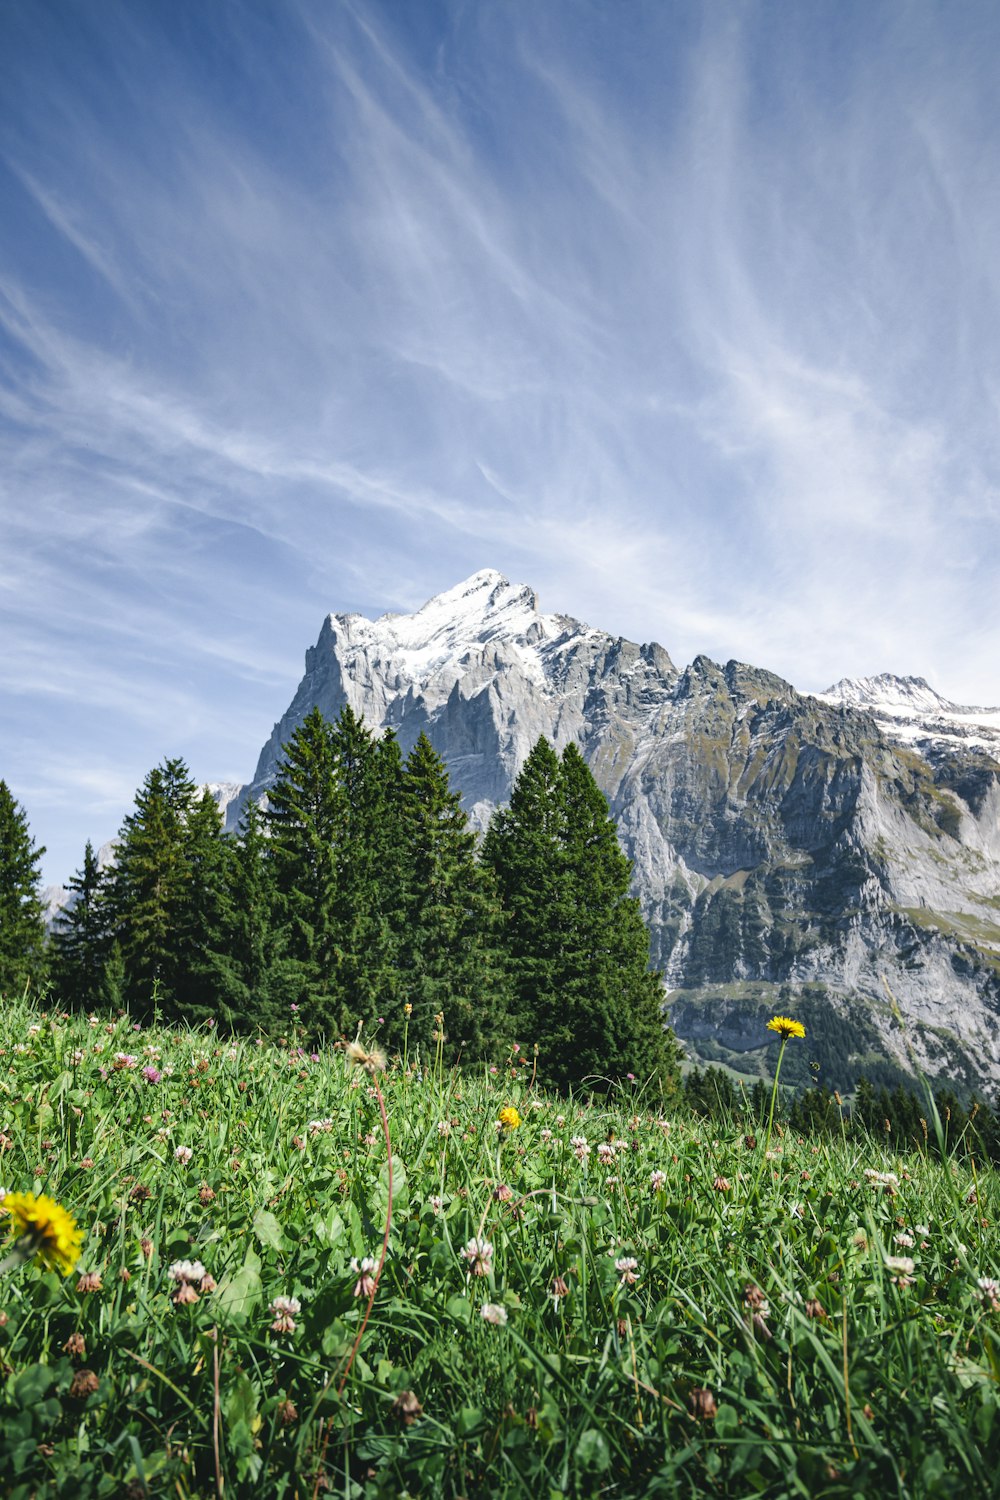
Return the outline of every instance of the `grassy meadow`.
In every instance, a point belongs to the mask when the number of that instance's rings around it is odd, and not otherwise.
[[[292,1027],[281,1044],[60,1015],[8,1002],[0,1019],[0,1184],[7,1194],[43,1193],[72,1214],[83,1236],[78,1265],[65,1277],[38,1257],[8,1266],[0,1280],[0,1489],[7,1496],[351,1497],[830,1496],[993,1496],[1000,1470],[1000,1206],[994,1172],[935,1152],[932,1120],[928,1152],[895,1157],[883,1142],[799,1139],[776,1123],[772,1138],[683,1116],[642,1088],[566,1100],[535,1089],[530,1044],[472,1075],[396,1062],[383,1072],[350,1065],[342,1050],[310,1054]],[[0,1256],[19,1244],[11,1212],[0,1213]],[[393,1150],[391,1198],[382,1104]]]

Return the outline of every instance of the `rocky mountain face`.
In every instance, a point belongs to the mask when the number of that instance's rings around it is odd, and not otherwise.
[[[727,1062],[752,1075],[762,1066],[763,1020],[779,1009],[807,1022],[809,1057],[830,1087],[848,1088],[859,1072],[888,1078],[895,1067],[986,1089],[1000,1080],[1000,756],[985,724],[908,741],[910,723],[989,716],[945,704],[924,685],[901,714],[892,713],[885,679],[837,686],[819,697],[803,696],[774,674],[735,662],[722,666],[700,656],[681,673],[659,644],[638,645],[562,616],[542,614],[534,593],[487,569],[408,615],[332,615],[325,621],[294,699],[261,753],[253,782],[228,804],[230,827],[247,796],[264,797],[279,765],[282,746],[314,705],[334,719],[346,702],[374,728],[393,727],[405,753],[424,730],[446,762],[474,823],[483,828],[541,733],[559,749],[575,740],[609,800],[652,934],[653,960],[664,973],[668,1016],[693,1057]]]

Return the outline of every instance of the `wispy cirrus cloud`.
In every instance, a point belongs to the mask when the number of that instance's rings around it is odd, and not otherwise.
[[[922,671],[953,698],[1000,698],[995,675],[1000,382],[991,374],[998,322],[995,55],[1000,19],[986,4],[874,12],[866,6],[684,10],[639,0],[625,12],[587,1],[536,7],[320,5],[233,11],[180,1],[164,13],[112,3],[92,11],[57,3],[8,9],[0,26],[0,173],[15,209],[0,232],[0,578],[6,650],[0,692],[1,772],[54,807],[65,784],[103,818],[86,766],[142,765],[183,752],[200,778],[246,774],[295,685],[303,652],[329,609],[409,608],[485,564],[535,584],[545,604],[639,639],[659,638],[680,662],[700,651],[757,661],[814,690],[846,672]],[[40,829],[63,876],[83,822]]]

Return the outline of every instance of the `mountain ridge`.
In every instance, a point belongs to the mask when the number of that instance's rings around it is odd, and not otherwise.
[[[756,1066],[760,1017],[781,1005],[805,1008],[840,1084],[869,1057],[909,1073],[915,1064],[974,1086],[1000,1081],[1000,744],[944,717],[954,705],[926,721],[904,703],[891,714],[886,673],[866,704],[847,701],[846,679],[824,695],[805,695],[771,672],[735,661],[720,665],[701,655],[680,672],[662,645],[627,641],[567,616],[542,614],[535,591],[486,568],[408,614],[327,615],[292,702],[262,749],[253,780],[228,806],[229,827],[248,796],[265,797],[287,739],[314,705],[332,719],[346,703],[375,729],[393,728],[405,752],[424,731],[446,762],[474,826],[483,829],[541,733],[558,749],[576,742],[610,803],[651,931],[653,959],[666,975],[670,1019],[697,1056]],[[901,1033],[886,993],[887,981],[908,1029]]]

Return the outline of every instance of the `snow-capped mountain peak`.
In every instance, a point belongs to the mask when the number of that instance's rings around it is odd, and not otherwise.
[[[843,678],[818,696],[854,706],[880,710],[887,713],[952,714],[966,712],[936,692],[922,676],[899,676],[889,673],[882,673],[872,677]]]
[[[918,744],[927,749],[943,749],[956,743],[986,749],[995,757],[1000,756],[1000,709],[958,705],[942,696],[921,677],[883,673],[870,677],[842,679],[816,697],[826,702],[864,709],[872,713],[885,733],[897,740]]]

